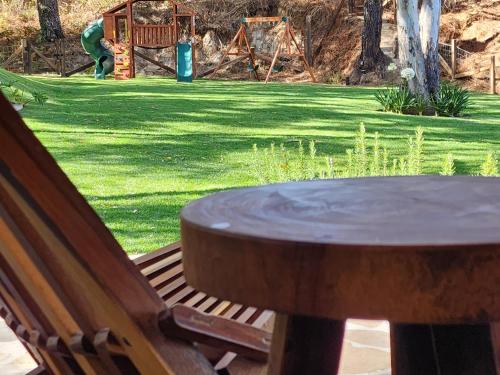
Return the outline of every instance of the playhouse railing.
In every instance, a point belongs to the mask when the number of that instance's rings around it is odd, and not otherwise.
[[[140,47],[148,47],[152,48],[169,47],[175,45],[174,25],[158,25],[138,24],[134,24],[134,45]]]

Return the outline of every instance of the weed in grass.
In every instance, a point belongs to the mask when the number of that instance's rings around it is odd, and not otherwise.
[[[307,156],[304,151],[303,142],[299,141],[295,155],[282,144],[279,153],[276,153],[274,142],[269,147],[261,152],[256,145],[253,146],[252,169],[260,183],[269,183],[299,180],[309,180],[317,178],[333,178],[338,176],[347,177],[355,177],[389,175],[388,167],[389,153],[387,148],[381,146],[380,134],[375,134],[372,148],[368,147],[365,125],[361,124],[354,140],[355,148],[346,150],[346,157],[347,161],[345,167],[338,167],[344,173],[335,173],[334,157],[326,156],[323,164],[317,163],[317,150],[315,141],[309,141],[309,152]],[[419,127],[415,132],[415,137],[409,139],[406,155],[394,159],[391,175],[418,175],[422,173],[423,148],[424,138],[423,129]]]
[[[423,174],[424,154],[424,131],[422,127],[417,127],[413,137],[409,137],[405,154],[392,158],[392,165],[389,172],[389,161],[390,155],[387,149],[381,145],[381,140],[379,134],[375,133],[372,148],[368,147],[366,128],[361,124],[354,140],[355,145],[354,149],[347,149],[345,166],[334,166],[333,156],[325,156],[323,164],[317,163],[317,150],[315,141],[309,141],[309,156],[304,154],[303,142],[299,141],[296,155],[290,152],[282,143],[278,159],[268,157],[275,154],[274,143],[262,152],[254,145],[253,160],[255,164],[252,170],[256,172],[256,177],[260,183],[284,182],[295,180],[309,180],[320,178],[379,176],[398,175],[402,176],[411,175],[419,175]],[[489,153],[480,168],[480,174],[484,176],[491,176],[498,175],[498,162],[494,153]],[[441,175],[455,175],[455,164],[453,155],[449,152],[443,159],[440,172]],[[295,170],[301,170],[300,174],[290,172]],[[336,173],[335,168],[344,172]]]
[[[410,137],[408,143],[407,169],[408,174],[413,175],[420,175],[422,172],[422,167],[421,167],[423,155],[423,142],[424,144],[423,129],[420,127],[418,127],[415,132],[415,138]]]
[[[348,149],[347,151],[346,149],[347,161],[347,169],[346,167],[345,172],[344,176],[346,177],[349,177],[355,175],[354,168],[354,164],[353,151],[352,149]]]
[[[391,171],[391,175],[395,176],[396,174],[397,176],[398,166],[398,159],[394,158],[396,159],[393,159],[393,161]]]
[[[388,150],[384,147],[383,152],[383,167],[382,174],[383,176],[387,176],[388,174],[388,166],[389,154]]]
[[[381,175],[380,174],[380,147],[379,134],[380,133],[376,132],[374,138],[373,149],[372,153],[373,155],[372,160],[370,164],[370,175],[375,176]]]
[[[451,176],[455,174],[455,170],[454,159],[452,153],[448,153],[443,160],[443,162],[440,174],[443,175],[447,176]]]
[[[363,123],[361,123],[358,132],[356,133],[354,153],[354,176],[365,176],[367,173],[368,158],[367,154],[366,139],[366,131],[365,127]]]
[[[497,176],[498,174],[498,161],[494,152],[491,152],[487,154],[487,155],[484,162],[481,165],[479,174],[482,176]]]
[[[335,177],[334,164],[334,160],[332,156],[328,156],[330,157],[325,157],[326,163],[326,167],[325,178],[327,178],[331,179]]]

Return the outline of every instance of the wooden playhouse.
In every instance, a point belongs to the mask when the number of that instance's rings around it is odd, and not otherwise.
[[[178,74],[177,44],[181,41],[187,41],[195,36],[195,12],[190,8],[173,0],[128,0],[113,8],[103,14],[104,24],[104,38],[113,45],[115,58],[115,79],[127,79],[135,77],[135,58],[139,57],[173,74]],[[149,1],[166,2],[172,6],[172,14],[168,22],[163,24],[143,23],[136,18],[133,10],[136,3]],[[175,67],[170,67],[136,50],[136,46],[148,49],[160,49],[173,48],[175,52]],[[191,61],[187,64],[192,71],[192,76],[196,76],[194,47],[190,56]]]

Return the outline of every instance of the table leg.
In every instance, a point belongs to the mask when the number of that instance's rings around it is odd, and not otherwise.
[[[325,319],[277,314],[274,327],[268,375],[302,375],[306,374],[323,375],[336,375],[338,371],[344,333],[345,322]]]
[[[495,351],[495,334],[494,325],[439,325],[427,325],[393,324],[391,328],[391,345],[392,375],[500,375],[500,369],[495,358],[498,349]]]

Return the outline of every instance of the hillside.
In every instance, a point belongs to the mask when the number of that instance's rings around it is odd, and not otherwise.
[[[312,34],[315,57],[315,68],[321,81],[338,83],[343,82],[352,70],[359,52],[363,18],[359,13],[349,15],[344,1],[312,0],[187,0],[186,2],[197,11],[198,50],[200,63],[209,66],[217,61],[223,48],[230,40],[238,26],[239,19],[244,16],[286,14],[290,16],[299,36],[304,27],[306,15],[311,15],[313,27]],[[500,52],[500,0],[446,0],[442,17],[441,42],[448,42],[453,38],[459,40],[459,46],[467,51],[481,54],[474,57]],[[17,45],[22,37],[37,38],[38,22],[34,0],[0,1],[0,46]],[[59,0],[61,17],[66,36],[75,36],[76,42],[80,33],[89,22],[99,17],[102,12],[117,4],[121,0]],[[396,35],[392,13],[392,5],[388,3],[384,18],[383,44],[385,53],[390,53]],[[159,22],[165,14],[164,5],[152,6],[145,2],[140,11],[140,15]],[[286,69],[277,77],[284,80],[291,79],[300,80],[308,77],[289,73]],[[242,66],[239,72],[236,68],[225,73],[229,76],[247,78],[246,72]],[[151,56],[168,61],[172,57],[167,53],[150,51]],[[140,72],[146,74],[159,74],[156,68],[140,66]],[[472,85],[481,88],[485,85],[477,76]],[[74,48],[80,48],[77,41]],[[470,60],[471,66],[476,63]]]

